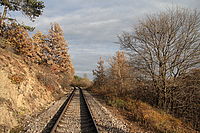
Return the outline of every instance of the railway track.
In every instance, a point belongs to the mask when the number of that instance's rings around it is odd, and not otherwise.
[[[43,133],[98,133],[98,130],[94,121],[88,104],[84,96],[82,89],[80,88],[75,87],[74,89],[66,101],[58,112],[56,116],[55,114],[53,122],[51,122],[50,126],[44,130],[43,129]]]

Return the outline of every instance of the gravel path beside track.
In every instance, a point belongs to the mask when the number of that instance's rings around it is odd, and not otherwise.
[[[108,110],[102,105],[92,96],[86,91],[84,91],[84,94],[87,100],[92,111],[93,116],[95,120],[96,124],[98,128],[101,133],[129,133],[130,131],[129,127],[128,126],[125,122],[118,119],[113,116],[109,110]]]
[[[41,133],[42,131],[48,123],[51,120],[58,110],[62,105],[65,101],[69,94],[70,94],[71,90],[69,90],[66,95],[59,100],[54,102],[52,102],[52,104],[50,106],[37,116],[37,117],[26,120],[26,123],[25,121],[24,125],[27,124],[22,132],[21,130],[20,133]]]

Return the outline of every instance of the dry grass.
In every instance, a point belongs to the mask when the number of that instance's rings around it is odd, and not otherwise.
[[[140,101],[136,101],[131,99],[125,99],[113,98],[112,100],[108,100],[107,103],[108,105],[113,106],[117,108],[122,112],[124,112],[122,114],[126,116],[126,117],[129,121],[133,121],[138,122],[141,126],[146,128],[155,132],[168,133],[197,133],[193,129],[189,127],[184,123],[181,120],[177,119],[171,115],[164,112],[160,110],[156,109],[149,105],[145,103]]]

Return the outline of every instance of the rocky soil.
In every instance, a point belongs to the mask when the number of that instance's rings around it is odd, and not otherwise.
[[[53,95],[52,97],[52,92],[48,91],[45,86],[42,85],[38,80],[36,76],[37,72],[39,72],[38,68],[34,66],[30,66],[26,63],[24,61],[21,57],[13,53],[0,48],[0,132],[8,132],[13,128],[20,125],[21,122],[25,117],[40,111],[45,107],[49,105],[54,99]]]
[[[46,126],[47,126],[48,122],[52,119],[54,115],[62,105],[66,99],[67,99],[68,95],[70,92],[65,96],[60,99],[60,100],[52,102],[50,106],[40,114],[38,114],[38,116],[32,118],[27,120],[27,121],[24,122],[24,126],[25,128],[20,132],[23,133],[41,133]]]

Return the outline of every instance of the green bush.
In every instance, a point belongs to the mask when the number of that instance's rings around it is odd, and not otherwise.
[[[120,99],[113,99],[115,100],[110,100],[108,101],[108,105],[119,108],[124,109],[126,105],[126,102],[124,100]]]

